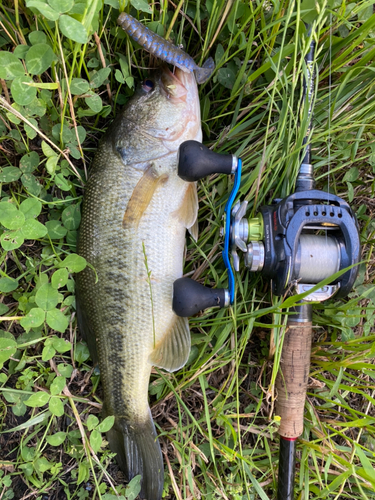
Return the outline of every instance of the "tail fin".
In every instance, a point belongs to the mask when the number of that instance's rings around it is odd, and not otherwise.
[[[163,459],[154,424],[150,413],[148,420],[142,424],[130,422],[123,418],[117,417],[114,425],[107,435],[111,450],[117,454],[116,458],[119,466],[127,476],[129,481],[138,474],[142,475],[140,498],[150,500],[161,500],[164,480],[164,472]]]
[[[215,64],[213,59],[214,58],[210,57],[205,62],[202,66],[203,67],[195,69],[194,71],[197,83],[201,84],[208,80],[215,68]]]

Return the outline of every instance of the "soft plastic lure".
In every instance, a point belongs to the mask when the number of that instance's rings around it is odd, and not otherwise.
[[[183,51],[152,31],[128,14],[124,12],[118,17],[118,24],[139,44],[146,50],[156,57],[176,66],[185,72],[194,72],[197,83],[204,83],[209,78],[213,71],[215,66],[213,59],[211,57],[205,61],[202,67],[199,67],[190,56]]]

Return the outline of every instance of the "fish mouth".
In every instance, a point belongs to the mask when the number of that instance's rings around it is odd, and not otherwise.
[[[169,134],[169,137],[164,137],[164,143],[168,150],[173,151],[177,150],[181,142],[192,139],[201,141],[200,114],[200,105],[196,80],[193,72],[187,72],[175,67],[175,71],[171,72],[167,66],[163,65],[160,72],[159,84],[160,92],[164,94],[169,103],[173,105],[173,113],[176,113],[176,122],[174,126],[174,134]]]
[[[185,102],[188,94],[188,88],[185,75],[188,75],[178,68],[175,68],[175,72],[171,72],[167,66],[163,64],[161,74],[161,86],[163,90],[167,97],[173,101],[181,101]]]

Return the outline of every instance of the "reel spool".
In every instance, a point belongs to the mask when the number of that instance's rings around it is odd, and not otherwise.
[[[295,293],[299,294],[338,272],[353,266],[332,282],[328,285],[306,297],[306,301],[323,301],[335,294],[339,297],[345,297],[351,290],[358,273],[358,267],[354,265],[359,262],[360,252],[360,244],[358,226],[354,213],[346,202],[337,196],[321,191],[312,189],[295,193],[282,200],[276,200],[272,205],[262,207],[258,216],[252,219],[241,219],[240,224],[248,223],[247,238],[233,248],[235,260],[239,260],[237,249],[243,249],[244,265],[254,272],[259,270],[262,275],[272,280],[272,292],[278,296],[285,294],[293,286]]]

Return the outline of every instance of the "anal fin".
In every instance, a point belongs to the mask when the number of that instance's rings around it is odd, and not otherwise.
[[[186,363],[190,353],[191,342],[189,326],[187,318],[175,316],[174,322],[162,341],[158,343],[151,354],[149,359],[152,364],[157,367],[162,368],[170,372],[180,369]]]

